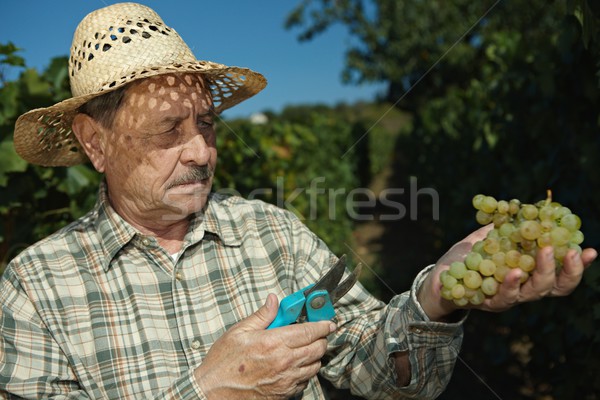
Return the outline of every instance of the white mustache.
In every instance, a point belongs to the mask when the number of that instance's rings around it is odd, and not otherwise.
[[[208,165],[194,167],[187,172],[187,173],[171,182],[168,186],[169,189],[176,186],[180,185],[193,183],[197,183],[210,178],[214,176],[214,170]]]

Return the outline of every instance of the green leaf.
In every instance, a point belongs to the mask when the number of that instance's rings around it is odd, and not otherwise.
[[[0,186],[6,186],[8,182],[8,178],[7,173],[12,172],[22,172],[26,170],[28,163],[24,160],[15,152],[14,147],[12,140],[6,140],[1,142],[0,143]]]
[[[18,85],[14,82],[7,82],[0,90],[0,125],[11,124],[14,119],[16,119],[18,111],[18,106],[19,89]]]
[[[22,73],[22,78],[26,86],[29,93],[36,96],[45,95],[50,95],[50,84],[42,79],[38,73],[35,69],[27,69]]]
[[[4,64],[14,66],[18,66],[22,67],[26,65],[23,57],[13,54],[21,50],[12,43],[10,42],[6,44],[0,44],[0,56],[5,56],[0,58],[0,64]]]
[[[66,179],[58,186],[58,190],[71,195],[75,195],[79,193],[84,189],[92,185],[96,185],[98,181],[98,174],[88,166],[84,165],[76,165],[78,166],[68,167],[67,172]]]

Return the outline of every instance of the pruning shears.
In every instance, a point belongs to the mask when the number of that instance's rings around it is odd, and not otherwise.
[[[332,319],[336,315],[333,306],[357,281],[362,268],[361,264],[357,265],[349,276],[344,281],[340,283],[342,277],[346,267],[346,256],[342,255],[326,274],[321,277],[316,283],[309,285],[302,289],[292,294],[287,296],[281,300],[277,316],[267,329],[285,326],[298,322],[302,322],[307,321],[312,322]]]

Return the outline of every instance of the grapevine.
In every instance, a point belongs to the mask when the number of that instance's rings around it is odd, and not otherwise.
[[[448,270],[442,272],[440,278],[442,285],[441,293],[442,297],[464,307],[469,304],[479,305],[488,297],[495,295],[506,274],[513,268],[521,269],[521,283],[526,282],[536,267],[536,256],[538,249],[552,245],[558,272],[562,267],[565,256],[570,249],[576,249],[581,255],[584,236],[581,230],[581,219],[568,208],[552,200],[552,192],[548,191],[547,198],[532,204],[525,204],[516,199],[508,201],[481,194],[474,195],[472,202],[476,210],[475,220],[482,225],[493,224],[493,229],[489,231],[485,239],[475,243],[472,249],[462,261],[453,262]]]

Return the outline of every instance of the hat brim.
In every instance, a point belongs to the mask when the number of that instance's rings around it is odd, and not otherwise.
[[[164,66],[148,67],[133,72],[117,81],[107,82],[95,93],[70,98],[49,107],[31,110],[18,118],[15,125],[14,142],[15,149],[22,158],[31,163],[44,166],[70,166],[87,162],[87,157],[71,128],[72,122],[80,106],[94,98],[115,90],[133,81],[164,74],[197,73],[204,76],[211,90],[215,111],[219,113],[255,95],[265,87],[267,82],[263,75],[247,68],[233,67],[206,61],[197,61]]]

